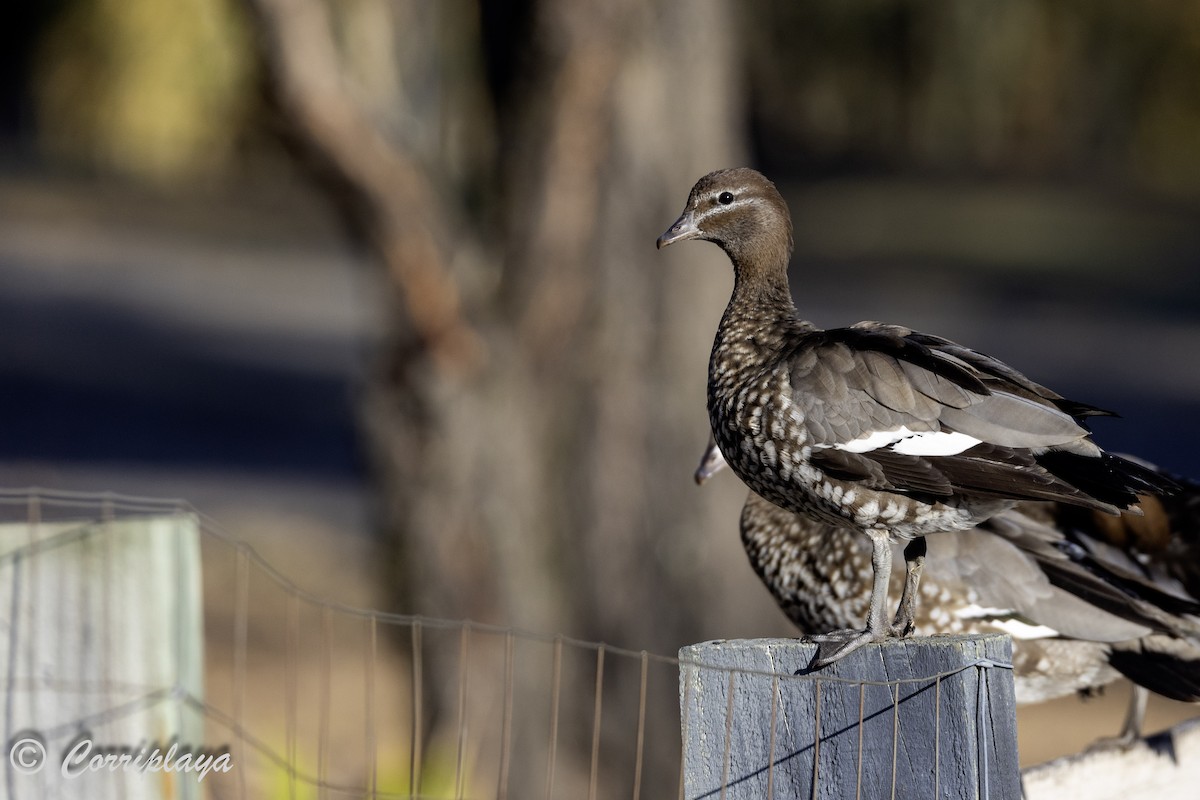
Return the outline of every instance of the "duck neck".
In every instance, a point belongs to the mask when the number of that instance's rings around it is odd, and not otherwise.
[[[757,272],[747,268],[735,261],[735,277],[733,291],[718,328],[710,360],[710,379],[715,387],[732,388],[748,372],[757,372],[764,362],[776,357],[791,336],[798,330],[812,327],[797,316],[784,269]]]
[[[734,287],[721,323],[721,331],[742,340],[750,336],[760,337],[764,334],[781,327],[787,327],[799,320],[788,283],[786,265],[767,269],[757,262],[744,263],[734,259]]]
[[[763,269],[760,265],[744,265],[734,261],[734,287],[729,305],[737,305],[750,312],[761,311],[765,316],[777,317],[782,313],[791,316],[795,316],[795,308],[790,291],[786,268]]]

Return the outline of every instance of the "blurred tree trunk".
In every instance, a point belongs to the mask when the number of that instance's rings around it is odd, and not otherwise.
[[[692,183],[703,172],[739,160],[738,83],[729,9],[721,0],[685,4],[628,0],[549,0],[480,9],[466,2],[392,4],[396,56],[407,65],[394,119],[358,99],[334,42],[354,6],[308,0],[252,0],[274,95],[286,121],[332,174],[357,224],[393,280],[396,313],[390,343],[364,401],[365,423],[397,558],[392,568],[403,611],[491,621],[669,652],[699,636],[715,603],[701,556],[711,535],[734,539],[732,518],[714,532],[714,510],[729,494],[696,490],[689,478],[707,437],[704,391],[707,350],[729,286],[716,272],[701,280],[677,252],[656,254],[653,240],[676,216]],[[421,70],[438,77],[435,106],[429,105],[429,84],[402,86]],[[430,119],[444,119],[441,138],[425,135]]]
[[[468,401],[484,403],[461,416],[488,419],[488,443],[467,437],[480,472],[465,489],[500,514],[485,536],[511,585],[500,590],[505,620],[640,645],[671,648],[696,625],[687,613],[675,616],[686,590],[671,540],[682,546],[704,511],[688,479],[697,444],[708,431],[703,409],[704,367],[724,284],[691,280],[654,251],[654,239],[676,215],[694,178],[712,165],[726,163],[736,155],[733,47],[723,6],[711,1],[684,9],[632,0],[535,3],[528,33],[531,44],[500,144],[502,263],[495,308],[508,350]]]
[[[653,245],[702,171],[733,161],[740,151],[734,96],[738,81],[727,9],[720,1],[692,5],[596,0],[531,3],[511,40],[491,45],[511,73],[494,109],[480,102],[485,75],[475,72],[472,86],[439,85],[439,108],[416,105],[427,86],[400,91],[417,115],[408,128],[429,124],[428,113],[470,118],[460,126],[496,130],[490,163],[466,177],[439,159],[444,140],[407,136],[405,114],[381,122],[357,96],[334,35],[357,4],[330,7],[316,0],[252,0],[273,92],[285,122],[332,175],[345,208],[389,272],[397,301],[392,338],[367,399],[368,428],[389,506],[388,530],[403,544],[402,582],[415,590],[410,611],[491,619],[645,644],[674,644],[691,615],[664,601],[690,576],[664,544],[701,524],[708,503],[689,486],[688,473],[704,441],[703,368],[725,286],[717,279],[700,281]],[[413,4],[424,11],[395,24],[396,49],[415,70],[442,62],[446,40],[484,45],[476,8],[469,4]],[[456,181],[470,180],[472,192],[490,198],[472,220]],[[655,602],[663,615],[631,614]]]

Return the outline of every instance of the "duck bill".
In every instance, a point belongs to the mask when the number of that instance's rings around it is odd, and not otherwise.
[[[693,212],[689,210],[684,213],[670,228],[657,239],[657,248],[661,249],[678,241],[696,238],[700,236],[700,231],[695,223]]]
[[[694,474],[694,479],[698,485],[702,485],[710,478],[726,466],[726,462],[720,450],[710,436],[709,443]]]

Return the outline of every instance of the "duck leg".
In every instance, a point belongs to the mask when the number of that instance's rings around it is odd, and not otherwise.
[[[910,541],[904,551],[906,574],[903,590],[891,628],[893,635],[901,638],[909,636],[915,629],[915,615],[919,598],[918,589],[927,550],[926,537],[921,536]]]
[[[828,665],[867,644],[883,640],[894,634],[886,619],[887,596],[892,564],[892,553],[890,540],[887,531],[871,529],[864,532],[872,538],[872,555],[873,579],[869,613],[866,627],[860,630],[852,629],[838,630],[808,638],[818,644],[818,651],[810,665],[810,669],[817,669]]]
[[[1087,748],[1087,752],[1095,752],[1107,750],[1126,751],[1130,749],[1142,739],[1142,732],[1149,693],[1148,689],[1138,685],[1133,685],[1130,703],[1121,731],[1115,736],[1101,738]]]

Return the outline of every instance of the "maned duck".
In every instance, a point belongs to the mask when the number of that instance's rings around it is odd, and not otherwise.
[[[871,538],[874,575],[866,629],[824,633],[813,667],[820,667],[869,642],[911,633],[927,534],[968,529],[1025,499],[1055,500],[1113,514],[1135,505],[1138,493],[1161,492],[1168,484],[1152,471],[1102,451],[1080,421],[1103,410],[1067,400],[997,360],[944,339],[897,326],[866,321],[847,328],[822,330],[799,317],[790,294],[787,269],[793,245],[791,219],[785,202],[773,184],[754,169],[738,168],[709,173],[692,188],[682,215],[656,242],[659,248],[687,239],[711,240],[723,249],[734,267],[734,289],[718,328],[709,363],[708,407],[713,436],[733,471],[757,493],[788,510],[859,530]],[[904,541],[907,576],[896,614],[889,625],[884,607],[892,563],[891,541]]]
[[[925,634],[1008,632],[1013,638],[1013,661],[1017,702],[1037,703],[1075,692],[1092,693],[1124,674],[1135,683],[1132,701],[1120,736],[1103,742],[1130,745],[1140,737],[1147,689],[1176,700],[1200,702],[1200,544],[1200,484],[1179,479],[1180,491],[1166,498],[1142,497],[1143,516],[1124,513],[1116,517],[1053,502],[1024,501],[969,530],[935,537],[928,543],[928,577],[920,584],[916,623]],[[805,634],[854,626],[870,607],[866,587],[871,555],[865,539],[852,529],[786,511],[750,491],[740,517],[741,538],[751,565],[785,615]],[[726,464],[711,442],[694,476],[701,484]]]

